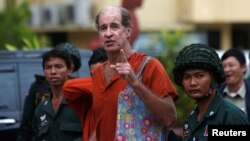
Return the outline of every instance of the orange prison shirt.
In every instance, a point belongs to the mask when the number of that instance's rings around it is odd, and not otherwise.
[[[110,82],[106,83],[104,79],[103,70],[104,72],[104,66],[108,64],[105,62],[101,67],[97,68],[93,74],[92,78],[94,86],[93,89],[93,106],[94,118],[96,125],[96,133],[98,141],[110,141],[114,140],[115,136],[117,114],[118,94],[120,91],[124,90],[127,84],[125,80],[119,74],[115,74]],[[165,70],[161,63],[155,58],[152,58],[148,63],[145,68],[143,73],[142,82],[157,95],[160,97],[164,97],[171,94],[174,99],[177,98],[176,91]],[[141,53],[135,52],[128,59],[128,61],[135,72],[137,72],[143,60],[145,59],[146,55]]]
[[[63,89],[64,93],[64,96],[66,100],[69,105],[81,120],[82,124],[83,132],[83,136],[82,140],[85,141],[87,141],[89,138],[92,132],[95,130],[94,125],[93,119],[92,104],[92,89],[93,87],[91,78],[74,78],[76,79],[71,79],[65,82]]]

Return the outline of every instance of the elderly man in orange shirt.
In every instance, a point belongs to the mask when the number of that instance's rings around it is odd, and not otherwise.
[[[92,77],[93,89],[92,100],[92,117],[94,121],[94,127],[96,130],[96,139],[99,141],[124,140],[166,140],[166,129],[170,127],[176,122],[176,111],[174,101],[177,97],[176,91],[170,79],[161,63],[157,59],[132,50],[130,42],[132,28],[131,19],[129,11],[124,8],[113,6],[106,6],[96,17],[96,27],[98,31],[100,40],[107,54],[108,60],[105,62],[94,71]],[[78,83],[74,86],[78,86],[82,84]]]

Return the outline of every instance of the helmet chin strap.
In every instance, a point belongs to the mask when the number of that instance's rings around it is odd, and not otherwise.
[[[200,98],[195,99],[197,103],[200,101],[201,101],[211,96],[212,94],[213,88],[210,87],[209,90],[204,94],[206,95],[204,95]]]
[[[211,95],[212,95],[213,88],[210,87],[209,89],[203,97],[205,98],[210,96]]]
[[[211,96],[213,93],[215,87],[215,83],[213,80],[210,85],[210,88],[208,90],[205,94],[205,95],[200,98],[196,99],[196,102],[198,102]]]

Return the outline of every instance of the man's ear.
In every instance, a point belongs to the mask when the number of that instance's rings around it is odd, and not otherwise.
[[[241,69],[242,69],[244,74],[245,74],[247,70],[247,66],[248,65],[244,64],[242,66],[241,64]]]
[[[69,76],[73,73],[74,67],[73,63],[68,69],[68,76]]]
[[[131,39],[132,29],[131,27],[127,27],[127,39],[131,40],[129,39]]]

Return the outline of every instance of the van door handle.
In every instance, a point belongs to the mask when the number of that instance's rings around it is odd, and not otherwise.
[[[10,67],[6,68],[8,67],[4,68],[2,67],[1,69],[0,67],[0,72],[4,72],[2,73],[7,72],[15,72],[15,68],[14,67]]]
[[[11,118],[6,118],[4,119],[0,119],[0,124],[13,124],[17,123],[15,119]]]
[[[8,109],[8,106],[6,105],[0,105],[0,110],[4,110]],[[1,118],[0,117],[0,119],[1,119]]]

